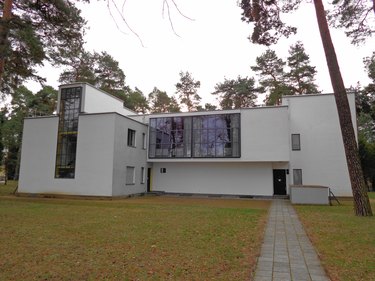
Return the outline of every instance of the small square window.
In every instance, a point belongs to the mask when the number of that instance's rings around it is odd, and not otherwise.
[[[127,166],[126,169],[126,185],[134,185],[135,183],[135,167],[131,166]]]
[[[293,181],[294,185],[302,185],[302,169],[293,169]]]
[[[297,151],[301,150],[300,135],[301,134],[293,134],[291,135],[292,149],[293,151]]]
[[[136,131],[131,129],[128,129],[127,144],[128,146],[135,147],[136,145],[135,139],[137,138],[135,138],[136,134]]]
[[[160,168],[160,173],[166,173],[166,168]]]

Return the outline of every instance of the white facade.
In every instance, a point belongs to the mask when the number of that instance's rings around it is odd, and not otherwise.
[[[289,111],[290,134],[300,134],[301,138],[301,151],[290,151],[290,170],[297,169],[302,169],[302,180],[304,185],[320,185],[330,187],[334,194],[341,196],[352,196],[350,181],[341,134],[334,96],[332,95],[308,95],[303,97],[293,96],[283,97],[283,104],[288,105]],[[357,128],[356,122],[354,94],[350,94],[349,99],[354,127]]]
[[[329,186],[337,196],[351,196],[351,191],[336,107],[333,95],[284,96],[282,106],[208,112],[176,113],[145,115],[140,116],[123,107],[122,101],[94,88],[86,82],[60,86],[59,109],[61,101],[61,91],[70,87],[78,87],[82,89],[77,130],[72,133],[76,135],[76,148],[72,150],[75,154],[74,177],[64,178],[69,174],[59,173],[58,162],[66,156],[60,156],[58,140],[72,134],[68,132],[59,132],[59,116],[25,119],[24,128],[19,187],[19,192],[29,194],[56,194],[94,196],[121,196],[152,191],[176,193],[270,196],[277,194],[289,194],[289,186],[302,179],[298,184]],[[202,116],[222,116],[227,115],[240,114],[239,138],[239,154],[234,154],[230,157],[201,157],[196,157],[193,150],[197,149],[193,144],[195,125],[193,118],[203,118]],[[176,157],[166,153],[151,157],[147,152],[151,146],[164,147],[151,141],[150,120],[171,117],[191,118],[192,128],[185,126],[181,134],[185,134],[183,138],[186,156]],[[292,151],[291,134],[298,135],[300,148]],[[356,127],[354,95],[349,95],[353,121]],[[229,140],[234,143],[237,135],[233,133]],[[231,143],[231,151],[238,144]]]
[[[147,126],[115,113],[107,113],[105,114],[82,114],[79,118],[79,127],[76,160],[76,170],[74,178],[55,178],[55,169],[57,142],[57,129],[58,117],[35,118],[25,119],[19,186],[19,193],[35,193],[69,195],[104,196],[118,196],[146,192],[146,181],[135,180],[134,184],[125,184],[126,167],[134,167],[135,172],[134,179],[141,179],[141,168],[147,169],[146,156],[146,150],[141,147],[142,135],[147,133]],[[135,129],[136,133],[137,147],[127,147],[127,128]]]

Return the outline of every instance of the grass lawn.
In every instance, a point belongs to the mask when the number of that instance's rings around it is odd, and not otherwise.
[[[6,185],[5,185],[2,183],[0,183],[0,196],[12,195],[17,186],[18,182],[16,181],[8,181]]]
[[[143,197],[111,201],[99,200],[16,198],[0,196],[0,280],[248,280],[254,267],[261,244],[270,201],[180,198],[160,197]],[[8,194],[0,185],[1,194]]]
[[[375,280],[375,217],[355,217],[353,209],[353,203],[350,201],[340,201],[344,205],[338,206],[295,206],[299,216],[309,236],[320,255],[322,262],[328,273],[332,281],[357,281],[362,280],[364,281]],[[375,193],[369,193],[373,212],[375,212]]]

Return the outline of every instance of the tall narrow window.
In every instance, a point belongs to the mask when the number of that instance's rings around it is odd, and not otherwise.
[[[131,129],[128,129],[127,144],[128,146],[135,147],[136,145],[135,136],[136,138],[136,131]]]
[[[293,169],[293,181],[294,185],[302,185],[302,169]]]
[[[292,149],[293,151],[297,151],[301,150],[300,135],[301,134],[293,134],[291,135]]]
[[[145,149],[146,149],[146,135],[144,132],[142,135],[142,148]]]
[[[73,87],[71,88],[62,88],[60,97],[59,118],[58,133],[55,172],[55,178],[75,178],[75,170],[76,154],[78,130],[78,122],[80,110],[82,87]]]
[[[145,182],[145,168],[143,167],[141,167],[141,184],[144,184]]]
[[[127,166],[126,169],[126,185],[131,185],[135,184],[135,167],[131,166]]]

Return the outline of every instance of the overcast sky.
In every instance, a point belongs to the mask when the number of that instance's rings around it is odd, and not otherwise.
[[[163,0],[126,0],[124,8],[124,15],[129,25],[139,35],[140,40],[131,32],[117,15],[116,9],[113,5],[108,9],[105,1],[93,1],[89,4],[79,4],[83,16],[88,22],[89,29],[86,36],[86,49],[107,52],[117,60],[126,75],[126,83],[133,88],[138,87],[147,96],[155,86],[171,95],[174,94],[180,71],[190,71],[195,79],[201,81],[200,95],[203,103],[210,102],[214,103],[214,98],[211,94],[216,83],[221,82],[226,78],[235,78],[239,75],[244,76],[256,76],[249,67],[255,64],[255,58],[265,51],[267,47],[251,44],[248,38],[252,31],[251,25],[241,22],[241,10],[235,0],[175,0],[183,14],[195,20],[190,20],[180,15],[171,2],[170,13],[176,35],[171,28],[166,8],[163,18]],[[289,46],[298,40],[302,41],[313,65],[317,67],[317,83],[323,92],[332,92],[329,77],[316,20],[313,3],[306,3],[289,18],[298,29],[297,35],[281,41],[271,48],[276,50],[278,56],[287,59]],[[375,40],[370,40],[360,47],[352,46],[342,31],[332,30],[332,35],[346,88],[360,81],[365,86],[368,82],[362,60],[366,56],[370,56],[374,50]],[[60,70],[44,67],[39,73],[47,78],[47,84],[57,87]],[[123,0],[118,0],[118,8],[122,9]],[[31,88],[37,89],[35,84],[29,84]]]

